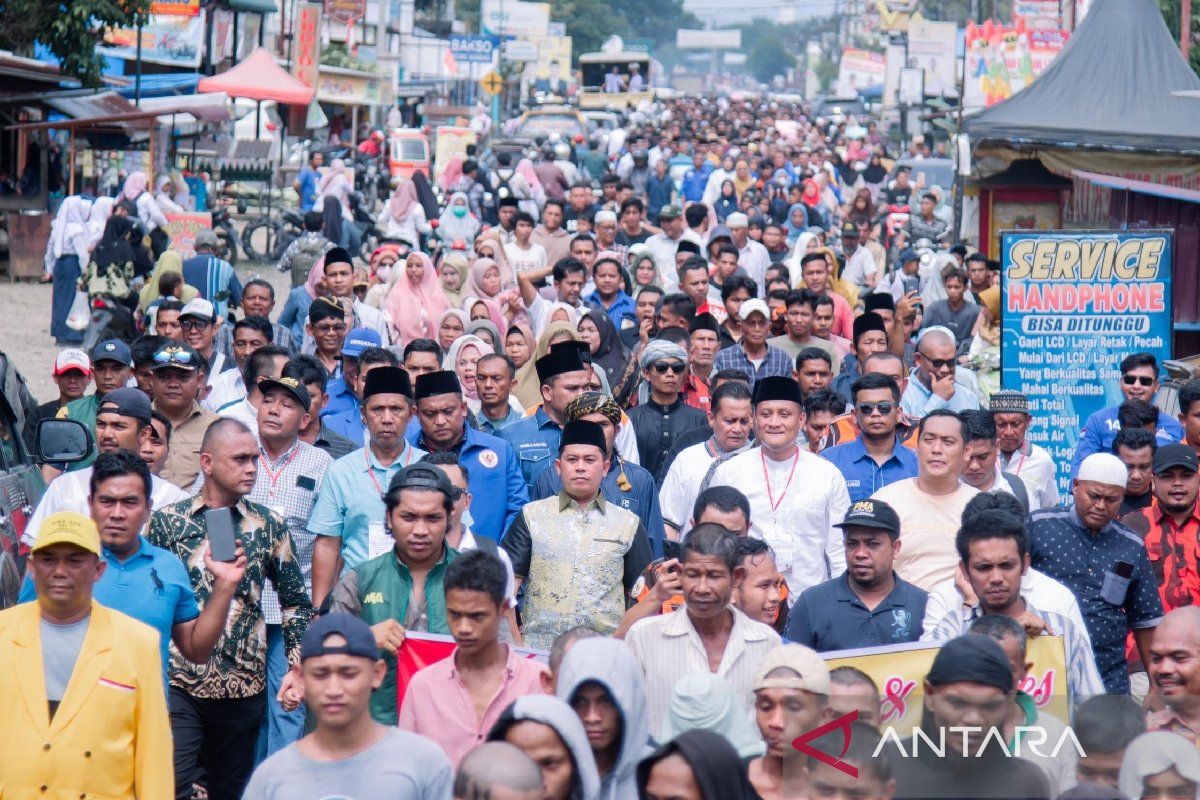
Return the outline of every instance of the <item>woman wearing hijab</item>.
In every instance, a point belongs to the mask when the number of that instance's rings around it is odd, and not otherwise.
[[[473,321],[477,319],[487,319],[498,329],[506,323],[498,303],[491,299],[476,297],[467,297],[461,306],[468,314],[469,319]]]
[[[87,225],[90,245],[94,248],[102,236],[108,220],[112,215],[115,204],[114,198],[108,197],[100,197],[93,202],[89,213]]]
[[[869,191],[873,200],[878,198],[880,190],[886,182],[887,176],[887,172],[882,163],[882,157],[877,153],[871,155],[867,165],[861,174],[862,179]]]
[[[157,191],[155,192],[154,199],[162,213],[182,213],[185,209],[173,200],[173,194],[176,186],[169,175],[161,175],[156,181],[156,185]]]
[[[718,220],[723,223],[729,215],[738,211],[738,196],[735,188],[734,183],[731,179],[726,179],[721,183],[718,197],[714,202],[713,206]]]
[[[159,295],[159,282],[163,275],[172,272],[182,275],[182,256],[176,251],[168,250],[161,255],[153,267],[153,271],[140,290],[138,300],[138,308],[143,314],[149,309],[150,305]],[[119,242],[111,251],[112,255],[102,255],[102,250],[107,248],[106,242],[110,242],[107,229],[105,237],[97,247],[94,259],[98,264],[102,257],[110,263],[121,264],[127,257],[132,258],[133,249],[126,240],[124,248]],[[180,301],[185,304],[198,296],[198,289],[184,283]],[[125,219],[121,217],[114,217],[109,221]]]
[[[448,304],[452,307],[460,307],[465,298],[464,291],[467,282],[469,271],[468,262],[465,254],[458,252],[452,252],[443,257],[438,269],[440,286]]]
[[[797,237],[791,253],[786,260],[790,275],[793,276],[793,288],[803,288],[803,281],[800,260],[806,255],[817,250],[821,244],[815,234],[804,230]]]
[[[353,223],[353,216],[350,206],[350,195],[353,190],[353,181],[343,159],[334,159],[328,170],[319,183],[316,198],[321,204],[324,218],[323,231],[326,238],[349,250],[353,254],[357,254],[361,246],[361,236],[359,230]],[[336,203],[336,207],[330,205],[330,199]],[[334,222],[336,210],[336,217],[340,222]]]
[[[854,285],[842,279],[841,274],[844,265],[830,247],[821,247],[816,250],[823,254],[827,263],[830,267],[830,274],[829,285],[833,291],[845,298],[851,309],[856,307],[859,297],[859,291]]]
[[[306,282],[291,289],[287,300],[277,324],[288,327],[291,332],[293,342],[303,342],[309,309],[313,302],[317,297],[326,293],[326,287],[324,281],[324,257],[316,260],[311,268]]]
[[[513,284],[507,283],[504,263],[488,257],[481,257],[474,262],[469,269],[466,283],[462,293],[464,297],[476,297],[494,301],[501,310],[504,317],[510,321],[527,320],[528,316],[520,300],[519,292]]]
[[[581,341],[574,323],[560,322],[550,322],[538,338],[534,353],[526,363],[518,369],[514,393],[522,406],[528,409],[533,408],[542,402],[540,383],[536,369],[536,361],[549,353],[551,345],[563,341]]]
[[[528,323],[514,322],[508,326],[505,335],[502,352],[510,358],[518,370],[531,361],[536,344],[536,339]]]
[[[526,199],[520,199],[518,203],[519,208],[534,217],[536,221],[539,217],[539,211],[544,205],[546,198],[545,191],[529,158],[522,158],[518,163],[515,169],[515,173],[523,178],[530,188],[531,197]]]
[[[463,176],[463,169],[464,155],[457,153],[451,156],[444,169],[441,176],[437,180],[438,184],[444,193],[450,193],[454,187]]]
[[[451,308],[444,311],[438,319],[437,326],[434,337],[444,352],[448,352],[453,343],[459,338],[465,334],[467,325],[471,322],[466,312],[460,309]]]
[[[393,267],[393,274],[398,273],[385,302],[385,314],[393,332],[393,341],[406,345],[417,338],[431,338],[437,333],[432,323],[449,305],[439,286],[438,277],[428,256],[418,250],[407,255],[404,268],[399,270],[399,263]]]
[[[653,256],[647,249],[632,255],[629,270],[632,281],[632,290],[630,294],[635,300],[638,294],[644,288],[651,285],[658,286],[657,266]]]
[[[451,245],[454,241],[472,242],[478,234],[480,227],[480,220],[472,214],[469,205],[469,199],[466,193],[454,191],[439,218],[437,233],[439,240]]]
[[[625,368],[629,355],[610,317],[602,311],[594,309],[587,309],[581,315],[576,328],[582,340],[588,343],[593,363],[602,367],[611,386],[620,378]]]
[[[674,686],[661,730],[656,738],[660,742],[670,742],[685,732],[693,730],[705,730],[719,735],[732,745],[743,762],[764,755],[766,748],[762,736],[745,711],[744,703],[726,679],[711,673],[691,673],[680,678]]]
[[[741,196],[753,187],[757,186],[756,176],[750,170],[748,161],[744,158],[740,158],[735,162],[734,173],[732,178],[736,195]]]
[[[831,224],[830,214],[823,201],[821,188],[817,180],[809,178],[803,182],[801,201],[810,211],[810,221],[815,217],[819,220],[818,225],[823,228],[829,228]]]
[[[701,800],[753,800],[757,797],[747,778],[747,772],[735,748],[722,736],[709,730],[693,729],[679,735],[641,762],[636,770],[639,798],[657,800],[661,798],[697,797]]]
[[[1200,755],[1195,746],[1181,735],[1165,731],[1143,733],[1133,740],[1125,751],[1120,770],[1118,783],[1122,794],[1129,798],[1200,798]]]
[[[321,233],[328,240],[345,248],[346,234],[344,220],[341,207],[336,197],[327,196],[322,199],[322,226]]]
[[[467,335],[479,337],[490,348],[489,353],[503,353],[503,345],[498,328],[486,319],[471,320],[466,329]]]
[[[788,208],[786,221],[784,223],[788,246],[794,248],[799,237],[809,229],[809,219],[807,207],[804,203],[795,203]]]
[[[448,349],[442,363],[442,370],[455,371],[465,398],[472,413],[479,413],[480,405],[476,383],[476,364],[482,356],[492,351],[483,340],[469,334],[464,334],[454,340]]]
[[[164,229],[168,222],[158,204],[148,190],[149,179],[145,171],[135,171],[126,177],[122,189],[117,198],[117,202],[129,210],[141,225],[144,233],[151,237],[154,258],[161,255],[170,242]]]
[[[422,235],[432,232],[432,228],[427,221],[423,207],[418,201],[416,188],[411,180],[401,178],[394,190],[384,210],[384,239],[407,242],[414,250],[420,247]]]
[[[53,222],[45,260],[53,275],[51,333],[59,346],[80,344],[83,340],[83,332],[74,330],[66,325],[84,266],[88,264],[91,246],[87,223],[90,207],[87,201],[77,195],[64,198]]]
[[[873,204],[870,190],[864,187],[858,190],[855,195],[848,210],[847,218],[856,224],[866,223],[870,224],[873,218]]]

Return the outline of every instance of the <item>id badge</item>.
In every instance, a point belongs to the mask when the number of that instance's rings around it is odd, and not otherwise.
[[[368,526],[368,558],[374,558],[390,551],[394,548],[395,544],[394,539],[387,531],[383,522],[371,522]]]
[[[791,569],[794,559],[793,536],[776,525],[764,527],[764,539],[771,547],[775,554],[778,570],[782,573],[788,573]]]

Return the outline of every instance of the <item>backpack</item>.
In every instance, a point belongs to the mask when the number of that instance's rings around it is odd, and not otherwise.
[[[1013,493],[1027,514],[1031,511],[1030,506],[1030,499],[1028,491],[1022,479],[1018,476],[1003,472],[1001,472],[1002,477],[1006,480]]]
[[[299,242],[296,250],[291,257],[290,264],[291,281],[293,288],[306,283],[313,266],[317,261],[324,256],[328,248],[328,240],[321,236],[315,237],[306,237]]]

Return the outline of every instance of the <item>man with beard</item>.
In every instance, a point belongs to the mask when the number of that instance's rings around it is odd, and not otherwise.
[[[790,611],[786,639],[812,647],[819,652],[912,642],[919,640],[927,593],[900,578],[893,571],[894,556],[901,550],[899,515],[883,501],[867,499],[853,504],[843,521],[837,525],[843,532],[847,570],[841,576],[803,591]]]

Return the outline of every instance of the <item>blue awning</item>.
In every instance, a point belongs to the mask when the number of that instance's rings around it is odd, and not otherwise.
[[[180,93],[194,93],[200,77],[198,72],[191,73],[164,73],[143,75],[141,79],[141,97],[150,97],[163,96]],[[126,97],[132,98],[135,94],[135,77],[131,74],[125,74],[124,78],[130,81],[129,85],[118,89],[119,93]]]

